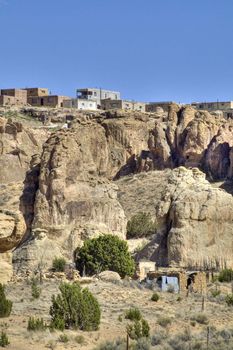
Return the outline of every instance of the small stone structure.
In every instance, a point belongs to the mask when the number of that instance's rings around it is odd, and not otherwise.
[[[163,280],[161,279],[164,277],[173,277],[178,279],[179,292],[188,292],[188,291],[202,294],[206,292],[207,286],[207,277],[205,272],[201,271],[183,271],[166,269],[160,270],[147,273],[147,278],[150,280],[157,280],[159,286],[159,282]]]
[[[155,267],[155,262],[151,261],[148,261],[140,260],[137,266],[137,275],[140,281],[144,280],[150,272],[155,272],[156,266]]]
[[[1,89],[0,98],[0,105],[5,106],[23,106],[27,104],[27,93],[25,90],[21,89]]]
[[[118,109],[134,111],[138,111],[145,112],[146,108],[146,104],[142,102],[133,101],[125,100],[118,99],[120,100],[103,99],[105,100],[101,100],[101,108],[105,110],[114,109]]]
[[[31,96],[27,99],[29,104],[33,106],[44,106],[57,108],[58,107],[63,107],[63,104],[65,100],[69,100],[71,98],[66,96],[52,95],[48,95],[50,96]]]

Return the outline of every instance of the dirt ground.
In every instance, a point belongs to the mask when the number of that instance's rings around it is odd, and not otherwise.
[[[95,280],[87,286],[97,298],[101,306],[102,311],[100,329],[95,332],[88,332],[64,330],[69,340],[66,344],[59,341],[61,332],[51,332],[47,330],[43,332],[31,332],[27,331],[27,323],[30,316],[42,317],[49,323],[50,318],[49,314],[49,310],[51,303],[51,296],[58,293],[59,281],[53,280],[46,280],[42,285],[42,292],[39,299],[33,300],[31,294],[31,286],[26,282],[15,283],[9,284],[6,288],[7,298],[13,301],[13,309],[10,317],[0,319],[1,328],[6,322],[7,326],[7,333],[10,341],[9,350],[30,350],[55,349],[59,350],[64,349],[95,349],[97,345],[109,340],[126,337],[126,326],[129,322],[124,317],[125,311],[131,307],[135,307],[139,308],[145,319],[149,322],[151,330],[151,335],[157,334],[165,329],[158,324],[160,317],[167,317],[171,318],[172,322],[165,330],[168,336],[180,333],[189,327],[192,336],[198,333],[205,333],[207,328],[206,324],[193,323],[192,317],[202,312],[202,295],[185,295],[169,293],[159,293],[160,297],[158,302],[151,301],[152,291],[133,281],[126,281],[114,283]],[[204,312],[208,318],[209,326],[221,330],[233,328],[232,308],[227,306],[224,299],[226,294],[232,290],[230,285],[225,284],[220,286],[221,294],[217,297],[212,297],[210,291],[205,298],[205,308]],[[77,335],[82,335],[84,339],[81,345],[77,339]]]

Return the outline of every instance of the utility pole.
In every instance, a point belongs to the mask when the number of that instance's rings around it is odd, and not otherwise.
[[[129,335],[127,331],[126,347],[126,350],[129,350]]]

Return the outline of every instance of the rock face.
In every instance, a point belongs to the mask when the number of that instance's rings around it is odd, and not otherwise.
[[[20,181],[24,180],[26,171],[28,170],[31,157],[33,154],[41,152],[42,146],[49,134],[47,131],[38,129],[25,127],[19,122],[13,121],[10,119],[0,117],[0,183],[7,183]]]
[[[104,233],[113,233],[125,239],[126,220],[124,212],[117,199],[117,186],[106,179],[113,167],[109,166],[110,152],[104,128],[97,124],[84,124],[68,130],[62,130],[51,136],[44,145],[40,165],[32,165],[25,182],[25,189],[21,204],[29,229],[33,232],[38,229],[44,230],[44,236],[40,239],[33,237],[14,253],[14,263],[22,269],[26,268],[24,262],[27,261],[27,267],[30,260],[31,266],[38,264],[38,251],[47,251],[45,260],[52,261],[51,257],[55,258],[55,252],[59,255],[64,255],[69,259],[73,259],[73,253],[77,246],[82,244],[84,239]],[[33,188],[36,192],[34,206],[30,204],[29,197],[32,196]]]
[[[154,114],[132,113],[120,111],[111,111],[79,114],[70,116],[72,123],[70,128],[56,131],[45,140],[46,132],[41,134],[39,128],[29,129],[23,125],[8,119],[0,118],[0,181],[10,188],[13,181],[24,181],[24,187],[20,199],[20,208],[27,225],[27,231],[21,244],[12,254],[16,270],[34,269],[42,265],[50,268],[54,256],[64,256],[68,259],[72,260],[74,250],[87,238],[104,233],[111,233],[125,239],[126,221],[137,211],[149,211],[158,223],[158,233],[142,252],[140,256],[146,256],[162,265],[199,266],[206,264],[232,264],[232,228],[232,196],[217,188],[213,188],[197,168],[203,169],[209,179],[218,179],[233,178],[233,156],[232,145],[233,122],[225,119],[220,115],[171,104],[168,114],[158,111]],[[140,169],[140,153],[150,147],[152,151],[155,171],[136,174]],[[63,123],[68,117],[64,111],[57,116],[57,120]],[[0,198],[0,208],[8,208],[10,201]],[[56,113],[47,116],[56,121]],[[10,252],[16,242],[9,249],[4,247],[3,251]],[[11,231],[15,222],[10,221],[9,226]],[[42,118],[38,110],[36,119]]]
[[[139,255],[139,257],[146,257],[154,261],[159,265],[179,266],[191,268],[210,267],[224,267],[225,265],[233,267],[233,199],[231,195],[220,189],[212,187],[209,182],[205,179],[205,174],[196,168],[189,170],[183,167],[180,167],[172,171],[148,173],[143,180],[143,174],[133,176],[131,185],[129,179],[127,185],[128,193],[123,194],[126,187],[123,183],[124,179],[117,182],[120,189],[119,198],[126,212],[130,212],[130,202],[134,202],[134,207],[138,207],[138,211],[140,211],[140,201],[132,198],[135,195],[134,188],[137,187],[139,192],[141,188],[141,202],[147,203],[143,210],[148,211],[155,215],[158,225],[158,232],[156,236],[144,249]],[[158,183],[161,178],[160,190],[157,190]],[[142,190],[147,187],[148,182],[150,190]],[[128,196],[131,200],[127,201]],[[152,189],[154,183],[154,191]]]
[[[21,240],[25,233],[26,227],[23,216],[19,213],[11,211],[3,210],[1,208],[0,213],[0,283],[5,283],[10,280],[13,274],[12,261],[12,256],[11,251]]]
[[[233,170],[232,153],[233,121],[224,119],[221,115],[215,114],[211,114],[205,111],[197,111],[189,106],[181,108],[174,104],[170,106],[167,120],[157,122],[154,129],[155,145],[155,169],[173,168],[178,166],[193,167],[201,168],[212,179],[224,179],[227,177],[232,177]]]

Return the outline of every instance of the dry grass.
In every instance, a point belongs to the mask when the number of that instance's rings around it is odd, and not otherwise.
[[[151,290],[139,287],[138,283],[132,282],[127,282],[114,284],[101,281],[97,281],[87,285],[97,298],[101,305],[102,313],[100,329],[95,332],[86,332],[66,330],[64,334],[69,338],[68,344],[59,342],[59,338],[62,333],[46,331],[33,334],[27,331],[27,323],[30,316],[41,317],[48,322],[50,321],[49,310],[51,302],[51,295],[58,293],[58,283],[55,281],[45,281],[42,287],[42,292],[39,300],[31,300],[31,287],[26,283],[11,284],[7,286],[7,295],[13,302],[13,310],[11,316],[3,321],[8,323],[7,333],[11,343],[8,348],[10,350],[36,350],[48,349],[49,342],[59,350],[68,348],[71,349],[77,349],[77,347],[90,350],[107,341],[113,341],[119,338],[126,336],[126,326],[129,321],[123,317],[128,309],[137,307],[141,312],[143,316],[149,323],[153,342],[163,349],[173,349],[172,344],[172,339],[176,338],[173,344],[177,344],[178,349],[182,342],[186,342],[187,335],[184,331],[189,325],[191,337],[193,342],[202,341],[206,339],[207,326],[211,327],[215,326],[215,334],[217,334],[215,341],[223,342],[223,338],[226,338],[233,326],[232,309],[227,306],[224,299],[218,300],[218,297],[211,299],[206,298],[204,313],[202,311],[202,297],[198,295],[191,295],[187,298],[185,295],[181,295],[181,300],[177,301],[178,294],[164,293],[160,294],[159,304],[151,301]],[[193,320],[193,315],[197,315],[205,313],[208,320],[208,325]],[[163,318],[168,318],[173,321],[167,324],[164,329],[158,322]],[[221,297],[231,291],[231,287],[224,284],[224,293],[221,289]],[[81,339],[80,344],[77,340]]]

